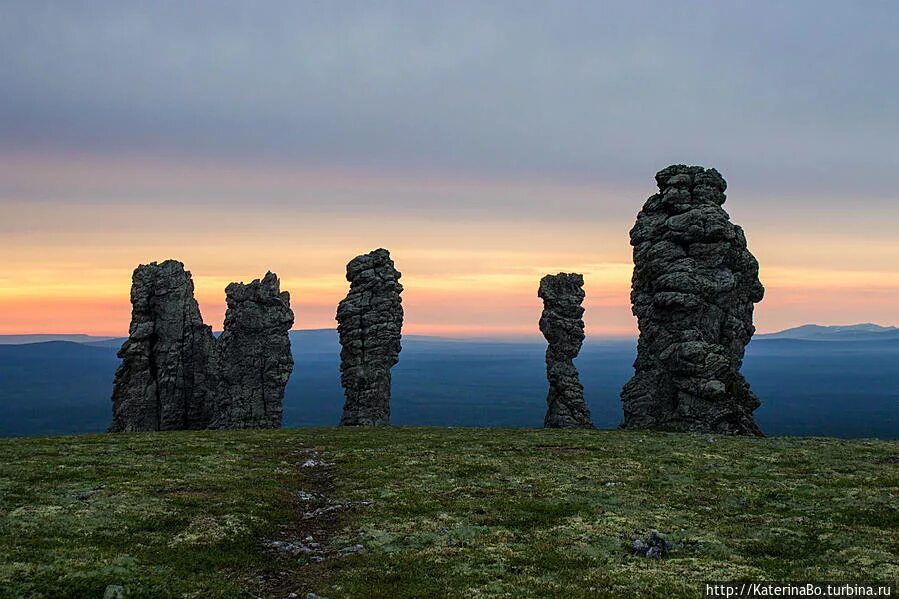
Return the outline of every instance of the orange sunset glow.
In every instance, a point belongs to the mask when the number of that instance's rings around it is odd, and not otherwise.
[[[636,329],[629,302],[631,259],[628,232],[637,210],[654,190],[651,175],[632,189],[606,188],[601,183],[568,185],[552,181],[513,181],[363,172],[307,171],[300,169],[196,166],[104,158],[31,157],[6,155],[0,173],[7,187],[20,190],[3,198],[3,244],[0,248],[0,333],[84,333],[115,336],[126,334],[130,315],[130,273],[137,264],[169,258],[181,259],[192,272],[204,320],[220,329],[224,312],[224,287],[231,281],[249,281],[272,269],[291,293],[298,328],[333,328],[335,307],[345,293],[344,265],[354,255],[382,246],[390,249],[403,275],[407,333],[451,336],[514,337],[535,335],[540,306],[535,287],[543,274],[569,270],[585,273],[587,334],[598,336],[635,335]],[[827,324],[860,321],[899,321],[899,245],[888,217],[899,218],[895,206],[875,223],[851,208],[811,223],[772,196],[744,193],[732,182],[726,207],[747,232],[752,251],[758,256],[768,296],[756,309],[759,331],[771,331],[811,321]],[[415,209],[414,197],[442,197],[444,207]],[[506,205],[501,217],[482,207]],[[567,215],[542,209],[566,205]],[[379,206],[377,210],[360,211],[361,204]]]

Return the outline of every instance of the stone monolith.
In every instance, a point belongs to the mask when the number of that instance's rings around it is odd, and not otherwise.
[[[572,360],[578,355],[585,338],[582,303],[585,297],[583,276],[579,274],[560,273],[556,275],[547,275],[541,279],[538,294],[543,301],[544,307],[539,323],[540,330],[548,342],[545,358],[549,389],[547,399],[548,407],[544,422],[546,428],[593,428],[590,413],[585,403],[583,390],[578,371]]]
[[[219,385],[213,422],[213,428],[279,428],[282,423],[282,408],[285,388],[293,367],[293,361],[288,333],[294,322],[294,315],[290,307],[290,297],[287,291],[280,291],[280,281],[274,273],[268,272],[262,280],[257,279],[248,284],[232,283],[226,288],[227,308],[223,332],[218,339],[219,349],[218,361]]]
[[[368,254],[358,256],[348,263],[346,277],[350,284],[348,295],[338,304],[337,315],[339,340],[342,346],[340,372],[345,394],[345,403],[340,425],[348,426],[387,425],[390,419],[391,369],[397,362],[401,347],[401,332],[403,321],[403,312],[400,295],[403,289],[399,281],[401,274],[395,267],[387,249],[377,249]]]
[[[128,337],[118,354],[122,361],[115,375],[113,394],[113,419],[109,430],[113,432],[200,429],[207,427],[212,416],[212,395],[215,389],[215,341],[210,327],[204,324],[195,298],[192,277],[180,261],[169,260],[138,266],[133,273],[131,294],[132,316]]]
[[[748,251],[743,229],[733,224],[724,209],[726,182],[716,170],[675,164],[656,174],[659,192],[647,200],[630,234],[634,258],[631,300],[640,331],[634,377],[623,388],[624,427],[729,434],[761,435],[752,413],[760,404],[740,372],[745,348],[754,332],[753,308],[764,296],[757,259]]]

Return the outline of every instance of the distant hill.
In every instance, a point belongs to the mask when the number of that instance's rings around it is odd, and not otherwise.
[[[795,339],[829,341],[872,340],[899,339],[899,328],[892,326],[883,326],[871,323],[862,323],[864,324],[827,326],[808,324],[774,333],[756,335],[755,338],[762,339]]]
[[[95,336],[83,334],[24,334],[20,335],[0,335],[0,345],[14,345],[40,343],[55,341],[65,341],[84,344],[91,343],[102,343],[117,338],[105,336]]]
[[[886,326],[870,323],[828,326],[813,324],[807,324],[773,333],[757,334],[753,338],[757,340],[782,339],[825,341],[849,341],[854,340],[877,341],[899,339],[899,326]],[[0,345],[16,345],[42,343],[53,341],[64,341],[99,347],[120,347],[126,337],[98,336],[83,334],[25,334],[23,335],[0,335]],[[313,351],[329,351],[335,349],[339,352],[339,343],[336,329],[306,329],[290,331],[290,338],[294,344],[301,344]],[[467,345],[504,343],[521,344],[542,344],[543,340],[537,336],[518,339],[461,339],[445,337],[421,335],[403,335],[404,342],[449,344],[450,343]],[[620,341],[629,341],[629,338],[606,337],[591,335],[585,343]]]

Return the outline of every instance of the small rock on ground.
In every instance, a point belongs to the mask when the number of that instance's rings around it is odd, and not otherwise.
[[[105,590],[103,597],[103,599],[124,599],[124,589],[122,585],[108,585]]]
[[[364,550],[364,546],[360,544],[356,544],[340,549],[338,553],[342,556],[346,556],[355,554],[360,552]]]
[[[646,539],[635,539],[632,543],[632,550],[633,554],[645,557],[651,559],[661,559],[673,548],[673,544],[656,532],[652,532]]]

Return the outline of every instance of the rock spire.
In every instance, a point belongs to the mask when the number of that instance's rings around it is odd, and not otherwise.
[[[251,284],[232,283],[226,287],[227,309],[223,332],[219,338],[219,391],[217,397],[216,417],[213,423],[214,428],[279,428],[282,423],[282,407],[285,388],[293,367],[293,361],[288,333],[294,322],[289,293],[280,291],[280,282],[275,274],[268,272],[262,280],[254,280]]]
[[[395,267],[388,250],[378,249],[357,257],[347,264],[346,277],[350,284],[348,295],[338,304],[337,315],[339,339],[342,347],[340,371],[346,399],[340,425],[349,426],[385,425],[390,423],[391,369],[397,362],[401,347],[401,332],[403,321],[403,312],[400,295],[403,289],[399,281],[401,274]]]
[[[132,316],[128,337],[118,354],[122,361],[115,375],[113,395],[113,418],[110,431],[139,431],[201,429],[208,426],[212,416],[212,397],[216,384],[214,371],[209,367],[215,360],[215,341],[210,327],[203,323],[196,300],[191,275],[179,261],[168,260],[164,262],[138,266],[134,272],[131,292]]]
[[[733,224],[724,209],[726,182],[716,170],[693,166],[675,165],[662,170],[655,176],[660,191],[647,200],[630,234],[635,266],[633,271],[631,300],[640,331],[634,377],[623,388],[624,427],[732,434],[762,434],[751,414],[760,404],[740,372],[745,348],[754,332],[753,308],[764,296],[757,259],[748,251],[743,229]]]
[[[538,294],[543,301],[544,307],[539,323],[539,328],[548,342],[545,358],[549,390],[547,398],[548,407],[543,426],[549,428],[593,428],[590,413],[584,401],[583,387],[579,379],[578,371],[573,362],[580,350],[585,337],[582,305],[585,295],[583,288],[584,281],[582,274],[560,273],[556,275],[546,275],[541,279]]]

